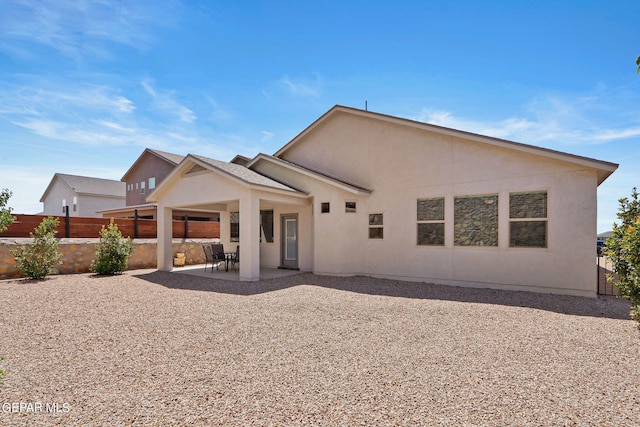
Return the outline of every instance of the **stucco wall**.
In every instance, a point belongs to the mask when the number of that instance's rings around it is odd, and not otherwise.
[[[91,262],[95,257],[96,245],[99,239],[58,239],[59,246],[63,263],[58,269],[59,274],[67,274],[89,272]],[[129,269],[150,268],[156,268],[157,262],[156,239],[135,239],[134,244],[134,249],[127,264]],[[180,252],[185,253],[186,265],[201,264],[205,262],[202,244],[218,243],[218,239],[173,239],[173,254]],[[0,238],[0,279],[20,277],[20,273],[15,267],[15,261],[9,250],[17,245],[32,243],[32,239],[22,239]]]
[[[516,289],[595,296],[597,283],[593,259],[596,236],[597,170],[577,164],[461,138],[352,115],[338,114],[285,153],[284,158],[347,181],[374,190],[370,195],[353,196],[339,191],[314,194],[314,272],[321,274],[361,274],[449,284]],[[457,196],[498,194],[498,245],[494,247],[467,247],[454,244],[454,200]],[[546,248],[509,248],[509,192],[548,191],[548,244]],[[445,246],[418,246],[416,240],[416,206],[417,198],[445,197]],[[384,217],[384,239],[368,239],[368,214],[382,213]],[[351,199],[357,203],[357,213],[345,213],[344,202]],[[332,202],[330,214],[320,214],[320,202]]]
[[[146,151],[136,165],[134,169],[129,172],[126,182],[127,186],[132,185],[132,189],[126,188],[126,205],[128,206],[144,204],[149,193],[149,184],[148,179],[155,176],[156,186],[174,169],[174,165]],[[140,183],[145,181],[145,193],[141,193]],[[135,187],[137,183],[138,188]]]
[[[72,210],[73,204],[73,197],[78,195],[59,179],[55,181],[43,202],[43,213],[46,215],[64,215],[62,208],[62,200],[65,199],[67,205],[70,206],[70,216],[79,216],[79,213]]]
[[[64,215],[62,208],[62,200],[64,199],[69,208],[69,215],[76,217],[103,217],[95,212],[97,211],[123,207],[125,206],[125,197],[92,196],[84,194],[79,194],[70,189],[66,184],[57,178],[43,202],[43,211],[45,215]],[[73,211],[73,198],[77,197],[77,209]]]
[[[85,217],[95,217],[102,218],[102,214],[98,214],[95,212],[110,209],[121,208],[125,206],[125,198],[121,197],[91,196],[82,194],[78,196],[78,216]]]

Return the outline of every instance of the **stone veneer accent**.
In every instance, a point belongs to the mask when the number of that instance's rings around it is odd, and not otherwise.
[[[461,197],[454,197],[454,245],[459,246],[498,246],[498,194],[491,194],[489,195],[484,195]]]
[[[62,255],[62,263],[57,270],[59,274],[85,273],[90,271],[90,265],[95,256],[96,246],[100,239],[64,239],[58,239],[59,248]],[[156,239],[135,239],[133,251],[128,261],[128,269],[153,268],[157,267],[157,245]],[[0,238],[0,279],[14,278],[22,276],[15,266],[15,261],[9,250],[19,245],[29,245],[33,239],[29,238]],[[173,254],[180,253],[185,253],[186,265],[204,264],[205,260],[202,245],[206,244],[219,243],[219,239],[173,239]]]

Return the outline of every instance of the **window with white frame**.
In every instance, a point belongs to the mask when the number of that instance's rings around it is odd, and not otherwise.
[[[145,181],[142,181],[140,184],[141,194],[144,194],[145,192]]]
[[[510,247],[547,248],[547,224],[548,220],[547,205],[547,191],[533,191],[531,192],[514,192],[509,194]]]
[[[272,243],[274,240],[274,210],[260,210],[260,225],[261,231],[260,238],[260,242]]]
[[[239,242],[239,233],[240,235],[239,228],[239,212],[230,212],[230,241],[233,242]]]
[[[369,239],[383,239],[384,230],[383,223],[383,213],[377,213],[375,214],[369,214]]]
[[[73,211],[75,212],[77,211],[78,199],[75,195],[73,198]]]
[[[436,198],[427,198],[417,199],[417,245],[422,246],[444,246],[445,242],[445,220],[444,197],[438,197]]]
[[[345,202],[345,212],[350,213],[355,213],[356,211],[356,202],[354,201],[349,201]]]
[[[155,189],[156,185],[155,177],[150,177],[148,180],[149,193],[150,193]]]

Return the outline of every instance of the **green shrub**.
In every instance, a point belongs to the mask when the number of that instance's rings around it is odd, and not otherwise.
[[[41,220],[41,222],[30,235],[34,239],[32,244],[28,245],[22,245],[11,252],[16,262],[16,267],[20,271],[27,277],[33,279],[41,279],[55,272],[55,267],[61,264],[61,259],[62,255],[59,250],[58,243],[55,238],[56,228],[59,223],[58,219],[50,216]]]
[[[96,256],[91,265],[91,270],[96,273],[102,275],[110,275],[122,273],[127,267],[128,258],[133,249],[133,244],[129,238],[124,238],[112,218],[108,227],[103,226],[100,233],[100,241],[96,250]]]
[[[627,198],[619,199],[620,207],[617,216],[623,222],[620,224],[614,223],[612,235],[607,239],[603,253],[612,260],[614,271],[618,277],[614,282],[618,295],[630,301],[631,305],[630,317],[640,322],[640,202],[637,190],[633,188],[631,199]]]
[[[2,189],[0,192],[0,233],[4,232],[15,219],[11,214],[11,207],[7,208],[6,205],[8,201],[12,194],[12,192],[7,189]]]

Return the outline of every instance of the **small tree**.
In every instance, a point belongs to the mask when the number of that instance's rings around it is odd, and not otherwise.
[[[11,207],[7,208],[6,206],[8,199],[12,196],[12,192],[5,188],[0,191],[0,233],[4,232],[9,226],[16,218],[11,215]]]
[[[119,274],[126,270],[129,256],[133,249],[133,243],[130,238],[124,238],[112,218],[108,227],[103,226],[100,233],[100,241],[97,247],[95,259],[91,262],[91,270],[96,273],[102,275],[108,275]]]
[[[58,243],[55,238],[56,229],[59,224],[59,220],[50,216],[41,220],[41,222],[30,235],[34,239],[32,244],[28,245],[21,245],[16,249],[11,251],[16,261],[16,267],[26,276],[33,279],[41,279],[55,272],[55,267],[61,264],[61,254],[58,247]]]
[[[631,198],[623,198],[619,200],[620,206],[617,215],[622,222],[621,224],[614,223],[612,235],[607,240],[603,253],[611,259],[614,270],[618,277],[614,284],[620,296],[630,301],[631,305],[630,317],[640,322],[640,204],[637,189],[633,188]]]

